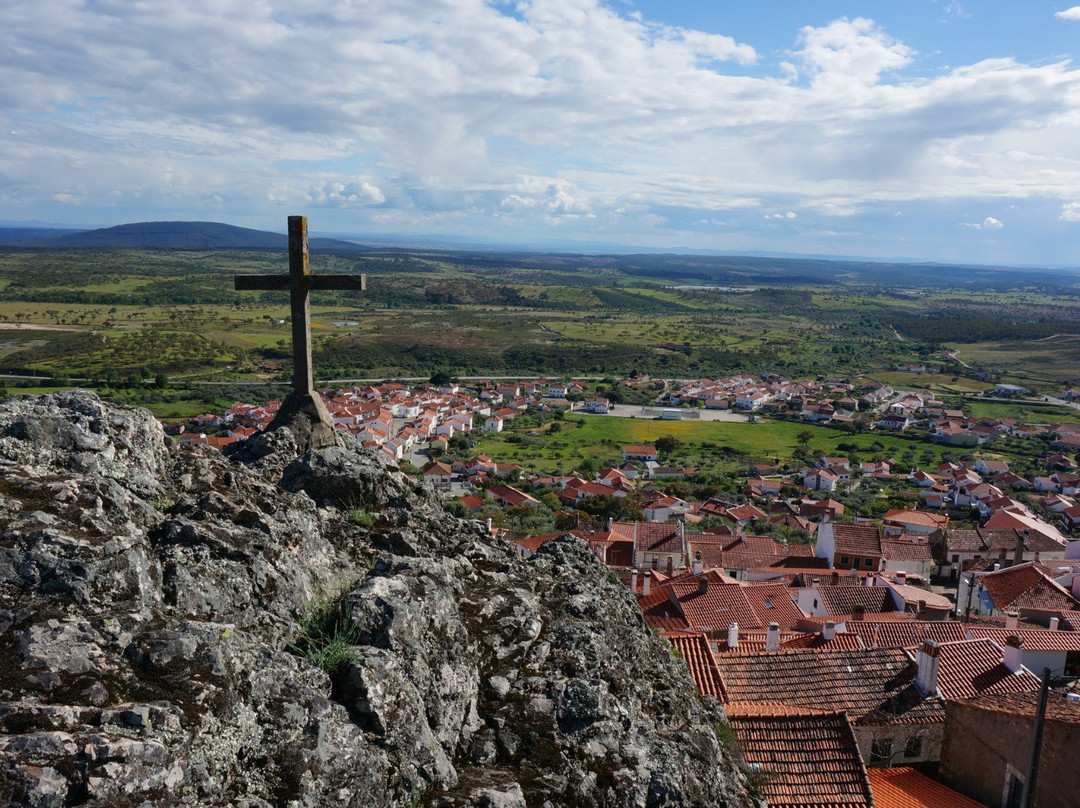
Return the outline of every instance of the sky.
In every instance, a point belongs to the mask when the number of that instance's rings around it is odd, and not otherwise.
[[[1080,4],[935,0],[723,0],[303,0],[38,0],[0,3],[0,222],[104,227],[128,222],[174,220],[213,221],[282,232],[289,214],[307,214],[311,232],[455,239],[484,244],[575,249],[771,252],[969,263],[1080,267]]]

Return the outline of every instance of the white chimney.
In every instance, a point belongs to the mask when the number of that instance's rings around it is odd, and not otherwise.
[[[773,622],[769,624],[766,639],[766,646],[765,650],[768,652],[779,650],[779,635],[780,635],[778,623]]]
[[[835,621],[829,620],[825,622],[822,631],[822,637],[826,642],[831,641],[835,638],[836,630]]]
[[[727,642],[728,648],[737,648],[739,639],[739,630],[737,622],[733,622],[729,625]]]
[[[993,572],[997,572],[1001,570],[1001,563],[999,562],[995,562],[993,568]]]
[[[609,517],[608,520],[607,526],[607,530],[610,532],[613,528],[613,518]]]
[[[644,572],[643,593],[644,596],[648,596],[651,591],[652,574],[651,570],[647,570]]]
[[[1005,627],[1008,630],[1016,630],[1018,627],[1018,612],[1012,611],[1007,613]]]
[[[916,685],[925,697],[938,696],[937,684],[940,655],[940,649],[937,643],[931,640],[923,640],[922,644],[916,653],[917,674]]]
[[[696,551],[695,554],[693,566],[693,574],[697,576],[702,575],[703,571],[703,564],[700,551]]]
[[[1016,635],[1010,635],[1005,642],[1003,650],[1003,664],[1013,673],[1020,673],[1022,665],[1023,646],[1023,642],[1022,638]]]
[[[1055,631],[1059,629],[1059,622],[1060,622],[1058,617],[1051,617],[1049,624],[1049,629]]]
[[[849,571],[849,576],[851,577],[855,577],[858,575],[858,571],[856,568],[852,567]]]
[[[631,591],[636,594],[638,587],[638,578],[639,572],[637,568],[632,569],[631,578]]]
[[[906,585],[906,571],[897,571],[894,577],[895,583],[899,585]]]

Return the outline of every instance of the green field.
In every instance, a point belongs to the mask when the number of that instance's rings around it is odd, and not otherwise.
[[[541,473],[569,472],[579,462],[588,458],[600,464],[622,463],[621,449],[624,444],[649,444],[663,436],[674,436],[682,445],[673,457],[661,461],[681,465],[699,466],[703,471],[729,473],[746,468],[751,462],[790,463],[801,445],[798,436],[804,430],[813,434],[805,450],[813,455],[849,456],[853,450],[839,448],[839,444],[858,447],[855,453],[865,461],[878,454],[900,454],[913,448],[920,457],[926,451],[934,456],[927,465],[941,463],[941,455],[950,449],[913,438],[872,433],[856,434],[832,428],[787,421],[763,419],[756,423],[677,421],[572,414],[565,417],[561,431],[553,434],[531,428],[512,426],[510,431],[494,435],[476,436],[475,451],[505,462],[514,462]],[[509,436],[523,434],[522,443]],[[884,450],[872,448],[875,443],[883,444]],[[529,437],[527,432],[540,431],[540,435]]]

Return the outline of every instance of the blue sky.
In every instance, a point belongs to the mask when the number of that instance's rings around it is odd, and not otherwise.
[[[599,0],[308,0],[301,5],[269,0],[42,0],[0,5],[0,221],[103,226],[145,220],[212,220],[281,231],[287,214],[307,213],[313,232],[445,237],[508,245],[780,252],[1025,265],[1080,265],[1080,68],[1074,63],[1080,35],[1080,8],[1065,3],[947,2],[932,0],[782,2]]]

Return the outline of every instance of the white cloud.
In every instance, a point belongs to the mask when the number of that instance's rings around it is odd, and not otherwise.
[[[820,216],[843,217],[854,226],[865,213],[903,209],[914,223],[921,204],[963,200],[964,209],[1003,209],[1001,200],[1073,200],[1080,183],[1080,70],[1065,62],[1029,64],[1001,57],[918,75],[917,51],[868,19],[843,19],[789,33],[794,45],[779,65],[773,53],[720,34],[662,25],[598,0],[523,0],[515,4],[477,0],[371,0],[358,4],[311,0],[298,7],[279,0],[188,0],[182,4],[43,0],[0,5],[0,128],[0,196],[6,207],[40,219],[73,202],[105,219],[123,215],[197,218],[207,208],[253,224],[280,226],[282,214],[314,203],[336,222],[416,227],[452,223],[481,231],[495,219],[507,227],[603,229],[604,238],[669,228],[673,237],[702,218],[775,231],[763,221],[799,217],[809,228]],[[951,210],[939,220],[949,232],[963,215]]]
[[[969,227],[978,230],[999,230],[1004,227],[1003,223],[999,220],[993,217],[987,217],[980,223],[964,222],[961,226]]]
[[[1062,11],[1056,12],[1054,16],[1060,19],[1072,21],[1080,21],[1080,6],[1075,6]]]
[[[1058,220],[1070,222],[1080,222],[1080,202],[1070,202],[1062,205],[1062,211]]]
[[[307,198],[316,205],[328,205],[340,207],[375,205],[380,205],[386,201],[386,197],[380,188],[365,179],[345,183],[337,181],[324,181],[310,191]]]

